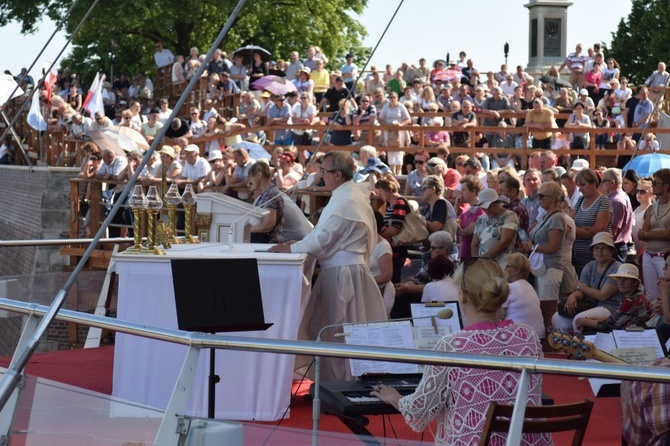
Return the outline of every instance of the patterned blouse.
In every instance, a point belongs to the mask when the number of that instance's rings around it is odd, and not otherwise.
[[[428,366],[415,392],[399,400],[399,410],[410,427],[417,432],[424,430],[432,420],[437,420],[436,445],[454,446],[478,444],[490,402],[495,401],[502,404],[514,404],[520,373],[510,371],[457,367]],[[508,320],[496,324],[489,322],[475,324],[441,339],[435,347],[435,351],[458,352],[491,355],[542,357],[541,345],[536,333],[531,327]],[[542,375],[531,375],[527,403],[531,405],[541,405]],[[522,438],[521,445],[552,445],[551,437],[547,434],[525,434]],[[492,437],[492,444],[505,445],[506,434],[495,433]]]
[[[254,205],[266,209],[274,209],[276,212],[276,224],[270,231],[264,234],[252,233],[251,242],[254,243],[279,243],[283,241],[284,221],[284,202],[281,197],[274,199],[280,192],[274,184],[272,184],[254,201]]]

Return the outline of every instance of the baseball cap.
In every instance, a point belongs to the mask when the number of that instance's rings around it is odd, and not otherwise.
[[[182,150],[185,152],[198,152],[198,154],[200,150],[198,146],[194,144],[189,144]]]

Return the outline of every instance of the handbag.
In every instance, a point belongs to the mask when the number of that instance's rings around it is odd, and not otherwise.
[[[565,310],[565,305],[569,296],[565,296],[560,298],[557,304],[557,311],[560,316],[566,317],[572,319],[576,315],[581,312],[594,308],[598,305],[598,301],[591,297],[584,295],[584,298],[576,301],[576,307],[572,315]],[[597,287],[599,289],[606,275],[614,260],[612,260],[607,266],[604,270],[599,279]]]
[[[412,245],[427,239],[429,234],[426,225],[425,218],[417,212],[413,211],[405,215],[403,227],[401,231],[398,235],[392,237],[393,246]]]
[[[537,252],[537,244],[533,249],[529,255],[528,259],[530,263],[530,269],[531,273],[535,276],[543,276],[546,272],[546,267],[544,263],[544,254]]]
[[[537,252],[538,244],[533,249],[529,255],[528,259],[530,263],[530,271],[535,277],[543,275],[546,273],[546,267],[544,263],[544,254]],[[535,233],[536,234],[543,225],[558,211],[554,211],[543,220],[538,229]]]

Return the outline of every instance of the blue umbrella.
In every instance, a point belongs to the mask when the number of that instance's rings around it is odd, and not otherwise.
[[[624,166],[623,171],[629,170],[633,170],[641,177],[648,177],[660,169],[665,168],[670,168],[670,155],[658,153],[647,153],[649,154],[639,155],[634,158]]]

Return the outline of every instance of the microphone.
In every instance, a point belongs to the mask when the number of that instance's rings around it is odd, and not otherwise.
[[[393,322],[409,321],[423,319],[431,319],[436,335],[438,332],[438,327],[436,322],[436,318],[447,320],[453,317],[454,313],[450,308],[444,308],[434,315],[430,316],[411,317],[387,320],[369,321],[327,325],[321,328],[318,332],[316,342],[320,342],[322,333],[327,329],[365,324]],[[313,414],[313,423],[312,446],[318,446],[318,434],[320,418],[320,382],[321,360],[320,356],[315,356],[314,381]],[[338,333],[334,337],[346,337],[347,333]]]
[[[232,252],[233,246],[233,229],[236,224],[250,215],[257,213],[261,209],[268,205],[274,201],[278,198],[287,194],[279,189],[279,193],[273,197],[269,200],[265,202],[260,205],[256,206],[252,209],[235,220],[231,224],[229,228],[228,237],[228,247]],[[256,218],[254,226],[260,223],[261,216],[255,215]],[[291,187],[293,188],[288,189],[289,193],[290,192],[297,187],[295,186]]]

